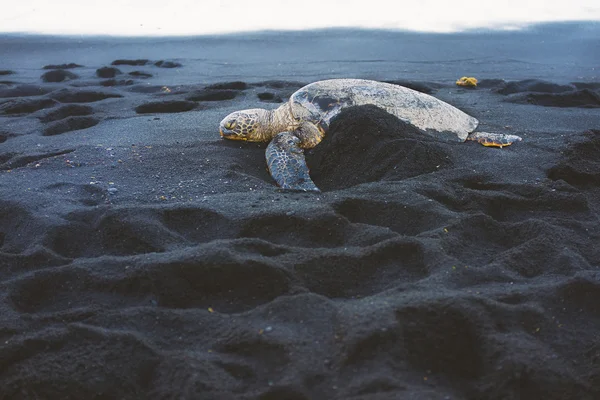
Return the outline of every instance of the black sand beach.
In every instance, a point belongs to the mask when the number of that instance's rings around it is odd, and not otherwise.
[[[487,32],[443,35],[343,30],[170,39],[58,38],[35,36],[0,36],[0,399],[590,399],[600,399],[600,25],[588,23],[541,25],[525,32]],[[229,142],[218,137],[218,121],[234,110],[257,107],[275,108],[300,86],[318,80],[344,77],[389,81],[427,92],[479,118],[482,131],[518,134],[525,140],[505,149],[486,148],[475,143],[448,142],[415,133],[384,111],[368,106],[345,111],[333,122],[326,140],[306,155],[312,175],[322,194],[291,193],[278,190],[265,168],[264,145]],[[481,84],[475,89],[459,88],[453,83],[462,76],[476,76]]]

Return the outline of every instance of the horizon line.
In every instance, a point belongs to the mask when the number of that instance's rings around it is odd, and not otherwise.
[[[516,33],[530,31],[534,31],[538,28],[546,26],[562,26],[597,25],[600,29],[600,20],[563,20],[536,22],[505,25],[500,24],[492,27],[468,27],[463,29],[448,31],[426,30],[417,30],[404,28],[349,26],[341,26],[306,28],[270,29],[252,29],[243,31],[194,33],[179,33],[148,35],[114,34],[80,33],[58,33],[32,32],[23,31],[19,32],[0,32],[0,37],[51,37],[65,39],[94,39],[183,39],[221,37],[231,37],[247,35],[302,33],[317,33],[329,31],[331,32],[362,31],[388,33],[399,33],[433,35],[452,35],[486,33]]]

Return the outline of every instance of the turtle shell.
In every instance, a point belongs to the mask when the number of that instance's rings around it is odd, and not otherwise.
[[[428,133],[447,136],[448,134],[456,140],[464,141],[470,132],[474,131],[478,124],[477,120],[455,107],[432,96],[401,86],[375,81],[355,79],[334,79],[315,82],[304,87],[295,92],[290,98],[290,104],[292,113],[297,120],[313,122],[326,131],[332,119],[346,107],[371,104],[379,107],[394,115],[400,119]]]

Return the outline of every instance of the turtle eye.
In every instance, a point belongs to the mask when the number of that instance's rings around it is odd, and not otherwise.
[[[235,120],[233,121],[228,121],[224,126],[225,128],[229,130],[233,130],[236,126],[237,125],[235,121]]]

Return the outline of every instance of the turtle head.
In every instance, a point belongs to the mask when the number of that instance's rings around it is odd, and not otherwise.
[[[237,111],[230,114],[221,121],[220,126],[220,134],[223,138],[233,140],[238,140],[254,142],[262,142],[271,140],[269,123],[270,119],[270,111],[263,109],[249,109],[247,110]]]

